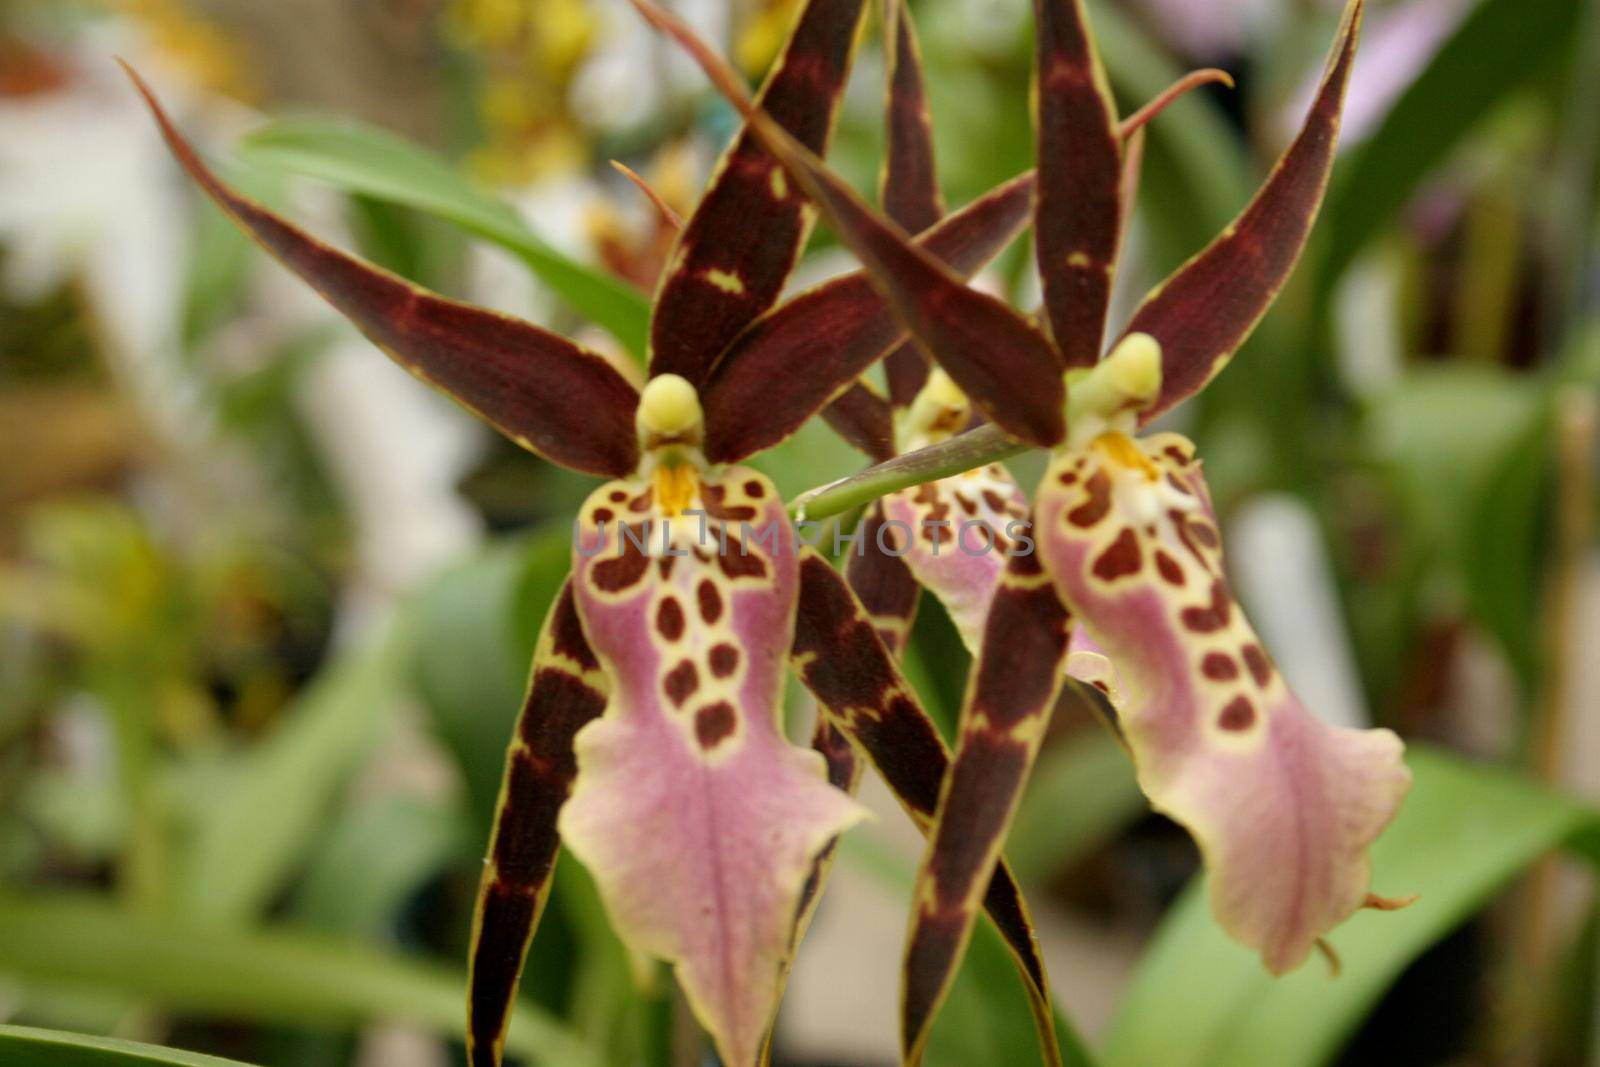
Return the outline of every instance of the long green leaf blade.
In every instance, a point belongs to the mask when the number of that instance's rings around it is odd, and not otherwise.
[[[170,1065],[174,1067],[245,1067],[237,1061],[135,1042],[20,1026],[0,1025],[0,1061],[18,1067],[138,1067],[142,1065]]]
[[[447,161],[387,131],[352,121],[305,117],[274,121],[245,136],[236,147],[240,156],[252,164],[320,180],[344,189],[439,217],[505,248],[523,261],[536,276],[576,312],[610,332],[636,356],[643,359],[648,331],[649,308],[644,298],[623,281],[575,261],[540,238],[509,205],[476,186]]]
[[[88,894],[23,892],[0,891],[0,976],[138,998],[176,1011],[260,1022],[349,1027],[380,1019],[405,1018],[452,1037],[463,1036],[465,974],[455,968],[411,959],[348,941],[317,937],[287,930],[252,931],[178,917],[135,914]],[[600,1067],[597,1055],[559,1022],[532,1004],[521,1004],[509,1030],[506,1048],[544,1067]]]

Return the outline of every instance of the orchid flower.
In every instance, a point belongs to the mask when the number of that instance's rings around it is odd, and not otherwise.
[[[1215,241],[1149,294],[1105,359],[1099,358],[1122,223],[1122,146],[1115,109],[1080,0],[1036,0],[1038,188],[1035,232],[1046,314],[1043,326],[965,284],[912,243],[760,110],[720,58],[649,0],[633,0],[648,19],[683,43],[825,214],[917,339],[986,417],[1017,441],[1051,450],[1051,461],[1033,502],[1037,552],[1013,554],[985,619],[981,648],[964,703],[956,759],[942,788],[938,818],[919,877],[906,958],[901,1037],[907,1063],[916,1062],[971,931],[979,900],[1063,685],[1075,620],[1113,661],[1123,690],[1116,725],[1151,804],[1191,830],[1209,869],[1212,908],[1221,925],[1279,974],[1300,965],[1325,933],[1361,907],[1397,904],[1370,894],[1367,848],[1393,817],[1410,783],[1399,740],[1390,731],[1336,729],[1311,715],[1288,688],[1237,606],[1224,576],[1217,522],[1193,445],[1175,433],[1136,438],[1138,428],[1209,383],[1249,334],[1297,263],[1327,184],[1363,1],[1350,0],[1321,83],[1301,130],[1248,206]]]
[[[862,812],[816,754],[788,745],[781,730],[781,661],[785,657],[816,696],[830,726],[868,757],[920,827],[931,828],[950,754],[844,579],[795,535],[772,483],[738,461],[787,437],[905,337],[905,329],[862,273],[838,278],[774,306],[811,223],[812,210],[753,132],[739,133],[679,237],[654,301],[649,383],[640,391],[598,354],[528,323],[438,296],[330,247],[221,182],[176,130],[147,86],[134,75],[176,159],[229,216],[407,370],[440,388],[519,445],[567,468],[612,479],[593,492],[577,516],[572,575],[546,616],[506,773],[475,918],[468,1009],[469,1054],[474,1065],[498,1063],[521,965],[546,899],[560,843],[591,870],[618,935],[631,947],[671,961],[688,1001],[728,1064],[748,1067],[761,1057],[799,922],[826,871],[824,852]],[[810,151],[825,148],[859,33],[865,0],[810,0],[761,95],[763,112]],[[926,231],[918,245],[957,274],[968,276],[1013,239],[1029,220],[1035,178],[1017,177]],[[1024,902],[1008,869],[998,865],[982,895],[1023,976],[1048,1057],[1056,1056],[1049,992]]]

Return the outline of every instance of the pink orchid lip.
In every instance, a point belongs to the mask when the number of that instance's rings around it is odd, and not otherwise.
[[[1369,894],[1366,849],[1393,818],[1410,784],[1399,739],[1388,730],[1352,730],[1331,726],[1314,717],[1290,691],[1232,597],[1225,580],[1214,511],[1190,442],[1167,433],[1140,442],[1109,433],[1086,448],[1057,456],[1041,486],[1037,507],[1041,555],[1063,600],[1073,606],[1093,640],[1111,656],[1121,688],[1117,719],[1144,790],[1155,807],[1191,829],[1206,861],[1215,916],[1231,935],[1260,952],[1266,968],[1277,974],[1298,966],[1326,933],[1364,904]]]
[[[613,689],[604,713],[576,735],[577,779],[558,820],[562,839],[594,877],[615,930],[634,949],[669,960],[693,1009],[729,1064],[753,1064],[770,1025],[801,901],[818,856],[864,812],[846,793],[826,782],[822,756],[790,745],[780,728],[783,671],[793,639],[799,576],[799,548],[777,492],[762,474],[737,466],[716,472],[683,466],[657,469],[653,478],[608,483],[583,506],[573,564],[575,598],[587,637]],[[675,542],[634,542],[614,523],[621,520],[679,532]],[[687,510],[703,514],[712,536],[703,544],[694,525],[672,522]],[[683,491],[690,498],[664,503],[663,494]],[[760,541],[743,532],[753,528],[768,532]]]

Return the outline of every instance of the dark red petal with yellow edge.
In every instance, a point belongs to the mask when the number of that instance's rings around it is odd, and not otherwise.
[[[149,105],[173,154],[193,179],[236,224],[315,289],[381,349],[417,377],[437,387],[523,447],[572,469],[603,475],[631,473],[639,460],[633,421],[638,392],[601,357],[565,339],[523,321],[438,296],[320,242],[286,220],[234,191],[211,172],[174,126],[148,86],[130,67],[126,70]]]
[[[736,73],[680,19],[648,0],[631,1],[651,23],[678,42],[697,62],[721,93],[745,114],[748,123],[822,211],[839,236],[860,259],[901,320],[987,416],[1010,435],[1032,444],[1051,446],[1064,437],[1063,399],[1060,358],[1051,344],[1028,320],[995,298],[967,287],[932,255],[916,246],[900,229],[877,213],[813,154],[752,103]]]
[[[745,129],[723,157],[710,186],[683,230],[656,297],[651,326],[651,374],[677,373],[699,387],[712,362],[740,332],[776,302],[807,236],[810,221],[802,198],[789,190],[785,175],[757,138]],[[810,0],[760,95],[764,109],[797,139],[817,152],[825,151],[847,79],[865,7],[864,0]]]
[[[1265,313],[1295,267],[1322,201],[1334,157],[1345,91],[1357,43],[1363,10],[1362,0],[1351,0],[1324,76],[1301,130],[1249,205],[1219,237],[1148,296],[1129,323],[1127,333],[1144,332],[1159,340],[1163,353],[1163,376],[1159,399],[1140,416],[1145,423],[1203,388],[1226,364]]]
[[[1062,689],[1069,646],[1070,618],[1035,554],[1011,556],[993,600],[962,714],[955,758],[943,784],[937,814],[913,899],[913,918],[906,952],[902,1009],[902,1046],[906,1062],[917,1062],[938,1009],[946,995],[970,936],[984,888],[996,866],[1024,782],[1039,749],[1050,714]]]
[[[882,500],[868,507],[856,530],[859,550],[853,546],[845,564],[846,580],[892,656],[898,659],[905,649],[920,598],[920,587],[897,550],[894,531],[885,529]]]
[[[1091,366],[1099,357],[1121,231],[1121,138],[1114,101],[1090,33],[1082,0],[1035,0],[1037,52],[1036,134],[1040,180],[1036,225],[1036,248],[1047,315],[1057,347],[1070,367]]]
[[[874,461],[881,462],[894,456],[892,413],[887,399],[865,380],[857,380],[823,410],[824,418],[839,435]]]
[[[936,810],[941,782],[950,763],[949,751],[882,641],[876,637],[874,623],[832,566],[814,550],[804,549],[801,556],[800,595],[793,655],[794,668],[832,722],[868,756],[918,828],[927,833]],[[1023,897],[1008,866],[1001,861],[994,866],[980,899],[1022,972],[1046,1064],[1060,1065],[1047,976]]]
[[[907,330],[863,271],[832,279],[796,296],[753,323],[717,362],[700,394],[706,418],[706,455],[714,462],[733,462],[784,440],[906,335]],[[944,220],[918,239],[921,246],[962,276],[975,273],[1013,240],[1027,224],[1032,209],[1034,178],[1031,171],[1006,182]]]
[[[572,739],[581,727],[601,714],[605,704],[604,678],[586,640],[574,606],[570,583],[565,583],[548,613],[536,649],[528,693],[508,754],[496,818],[480,884],[470,952],[468,1006],[468,1056],[471,1067],[498,1067],[523,961],[547,899],[558,850],[557,813],[569,795],[576,770]]]

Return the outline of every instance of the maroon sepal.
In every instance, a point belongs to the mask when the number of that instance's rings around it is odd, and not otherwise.
[[[639,460],[633,417],[639,394],[601,356],[524,321],[446,299],[326,245],[220,181],[177,130],[146,83],[124,63],[137,89],[144,96],[173,154],[192,178],[240,228],[308,283],[382,350],[419,378],[443,391],[519,445],[575,470],[614,477],[631,473]]]
[[[880,202],[886,215],[911,234],[925,230],[944,216],[944,203],[937,179],[931,121],[920,49],[910,12],[903,0],[887,0],[885,18],[885,47],[887,54],[886,132],[885,163],[880,185]],[[885,357],[884,364],[891,404],[897,409],[907,408],[926,381],[930,367],[927,357],[914,342],[907,340]]]
[[[1036,249],[1048,321],[1057,347],[1070,367],[1086,367],[1098,360],[1121,233],[1121,137],[1114,103],[1090,33],[1082,0],[1035,0],[1037,31],[1037,146],[1040,181],[1036,219]]]
[[[841,238],[860,259],[901,320],[979,408],[1010,435],[1034,445],[1052,446],[1064,437],[1062,365],[1051,343],[1025,318],[996,298],[968,287],[934,257],[918,247],[895,225],[878,214],[813,154],[752,103],[737,74],[681,20],[649,0],[631,0],[651,23],[678,42],[698,63],[721,93],[746,116],[747,122],[822,211]]]
[[[895,455],[892,412],[888,400],[863,378],[850,385],[823,410],[824,419],[839,435],[875,462],[881,462]]]
[[[714,462],[733,462],[784,440],[906,336],[906,329],[864,272],[860,271],[815,286],[780,305],[753,323],[715,364],[700,394],[706,418],[706,455]],[[945,219],[919,238],[920,245],[958,274],[972,275],[1019,235],[1031,217],[1035,176],[1029,172],[1008,181]]]
[[[877,636],[875,625],[842,577],[818,554],[808,549],[802,554],[799,603],[793,656],[795,669],[835,726],[869,758],[918,828],[928,833],[937,808],[940,786],[950,765],[950,753],[884,644]],[[1007,864],[995,863],[979,898],[1016,961],[1024,980],[1046,1064],[1059,1065],[1048,980],[1024,899]]]
[[[679,238],[655,300],[651,326],[651,374],[677,373],[699,387],[712,361],[748,325],[776,302],[805,241],[810,221],[802,198],[790,194],[781,168],[752,133],[744,129],[720,161],[715,176]],[[864,0],[810,0],[759,96],[764,109],[799,141],[821,154],[827,148],[850,68],[865,7]]]
[[[585,638],[568,581],[548,612],[536,651],[528,693],[510,747],[489,851],[481,880],[471,939],[468,991],[468,1054],[471,1067],[498,1067],[523,962],[545,905],[558,852],[557,813],[569,794],[576,771],[572,740],[581,727],[602,713],[606,703],[600,667]]]
[[[1344,99],[1363,14],[1363,0],[1350,0],[1325,74],[1302,127],[1250,204],[1214,241],[1147,296],[1126,330],[1150,334],[1161,343],[1163,358],[1161,391],[1157,402],[1140,416],[1145,423],[1198,391],[1217,374],[1254,329],[1294,269],[1321,204],[1333,162]]]
[[[1063,687],[1071,620],[1035,553],[1011,557],[987,617],[978,661],[970,678],[953,765],[944,780],[937,812],[914,897],[912,923],[906,951],[902,1008],[902,1047],[906,1063],[918,1062],[936,1013],[949,990],[992,873],[1002,863],[1001,849],[1026,777],[1038,752],[1051,711]]]

